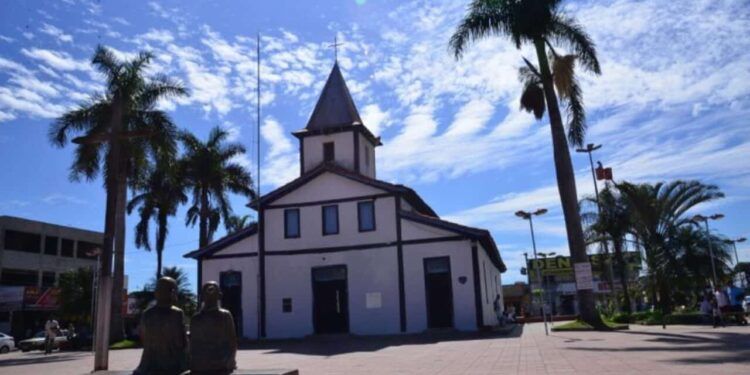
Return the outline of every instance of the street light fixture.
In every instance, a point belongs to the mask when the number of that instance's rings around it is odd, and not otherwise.
[[[712,271],[714,288],[718,288],[717,278],[715,266],[715,262],[713,253],[712,244],[708,222],[710,220],[718,220],[724,217],[724,215],[719,213],[709,216],[705,216],[698,214],[693,217],[692,221],[698,224],[702,221],[704,225],[709,247],[709,255],[710,253]]]
[[[529,212],[521,210],[518,211],[514,214],[518,217],[529,221],[534,256],[535,266],[537,276],[537,280],[542,283],[541,272],[538,266],[538,256],[536,248],[534,231],[533,226],[533,216],[539,216],[544,214],[549,211],[545,208],[540,208],[533,212]],[[546,309],[544,305],[544,288],[541,288],[541,292],[542,312],[544,324],[545,332],[546,335],[549,335],[548,330],[546,314]]]

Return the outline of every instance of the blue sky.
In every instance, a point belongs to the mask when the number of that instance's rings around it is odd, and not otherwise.
[[[45,135],[54,118],[102,88],[102,80],[87,63],[98,43],[113,47],[122,58],[147,49],[156,55],[150,73],[165,73],[181,79],[193,94],[189,98],[160,103],[178,125],[204,137],[212,126],[221,125],[251,152],[239,162],[255,166],[255,35],[260,31],[263,63],[261,148],[263,192],[298,176],[297,141],[289,133],[304,126],[333,62],[332,41],[336,35],[341,43],[338,59],[366,126],[383,138],[384,146],[377,150],[378,178],[411,185],[445,218],[491,230],[509,267],[503,283],[521,280],[522,253],[531,247],[527,224],[512,215],[516,210],[546,207],[551,211],[536,223],[539,249],[568,254],[552,164],[548,123],[518,110],[520,87],[516,73],[523,56],[534,57],[528,49],[517,50],[506,39],[492,38],[473,45],[459,63],[448,53],[447,42],[468,0],[398,2],[373,0],[144,2],[64,1],[0,2],[0,206],[0,213],[97,230],[103,229],[104,197],[101,181],[76,183],[67,180],[73,148],[52,148]],[[588,141],[605,145],[594,157],[613,168],[616,180],[651,182],[683,178],[718,184],[728,197],[696,210],[705,213],[723,212],[727,217],[714,225],[722,235],[750,237],[747,212],[750,207],[750,128],[746,122],[750,111],[750,8],[746,1],[568,1],[567,10],[578,18],[597,43],[603,73],[601,77],[581,76],[589,118]],[[185,267],[195,282],[195,263],[181,256],[197,246],[198,229],[184,227],[184,209],[171,223],[164,264]],[[131,289],[141,287],[154,273],[155,255],[136,248],[131,240],[135,217],[129,217],[126,264]],[[573,154],[580,196],[594,193],[586,156]],[[237,214],[250,214],[241,198],[232,199]],[[740,247],[740,259],[750,260],[750,246]]]

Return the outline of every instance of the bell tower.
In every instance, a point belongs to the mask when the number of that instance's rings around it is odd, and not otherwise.
[[[339,67],[336,61],[327,80],[310,118],[305,128],[292,133],[300,141],[300,159],[301,175],[324,163],[331,163],[348,169],[374,179],[376,175],[375,156],[375,147],[382,145],[380,138],[373,135],[362,122]]]

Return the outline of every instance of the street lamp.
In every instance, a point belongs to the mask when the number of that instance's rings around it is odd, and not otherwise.
[[[698,223],[703,222],[705,226],[705,232],[706,232],[711,262],[712,271],[714,288],[718,288],[717,278],[715,266],[715,262],[713,253],[712,244],[708,222],[710,220],[719,220],[725,216],[722,214],[715,214],[707,217],[699,214],[693,217],[692,220],[693,222]]]
[[[518,217],[529,221],[534,255],[535,267],[537,276],[537,280],[541,283],[542,281],[541,276],[541,272],[538,266],[538,259],[536,247],[535,240],[533,225],[533,216],[539,216],[545,214],[548,210],[545,208],[540,208],[533,212],[529,212],[521,210],[518,211],[514,214]],[[545,334],[548,335],[548,330],[546,314],[546,310],[544,307],[544,290],[545,289],[541,288],[541,292],[542,312],[544,324]]]
[[[735,270],[736,272],[736,267],[739,262],[738,253],[736,243],[741,243],[746,241],[747,240],[745,237],[741,237],[733,240],[732,239],[728,239],[724,241],[725,243],[730,244],[732,245],[735,253],[735,257],[736,261],[735,266]],[[742,277],[741,282],[741,283],[744,289],[746,282],[746,277]]]

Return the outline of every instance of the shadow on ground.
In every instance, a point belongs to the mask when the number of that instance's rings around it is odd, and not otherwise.
[[[673,333],[666,331],[659,332],[629,331],[615,331],[610,334],[619,334],[643,336],[644,346],[614,347],[571,347],[567,349],[598,352],[684,352],[686,357],[667,360],[671,362],[689,364],[745,363],[750,363],[750,333],[723,332],[718,329],[706,331],[696,331],[688,333]],[[647,343],[657,343],[662,345],[645,344]],[[713,355],[706,353],[713,351]]]
[[[89,355],[88,353],[74,352],[58,352],[49,355],[45,355],[38,353],[24,353],[14,357],[8,358],[0,357],[0,367],[23,365],[38,364],[63,362],[76,360]]]
[[[523,331],[523,325],[516,325],[504,331],[472,332],[442,331],[433,331],[417,334],[385,336],[326,335],[308,337],[303,339],[285,340],[273,340],[261,342],[249,342],[241,344],[239,349],[262,350],[268,350],[268,353],[286,353],[321,356],[330,356],[358,352],[374,352],[390,347],[409,345],[423,345],[436,344],[442,342],[511,338],[520,337]]]

